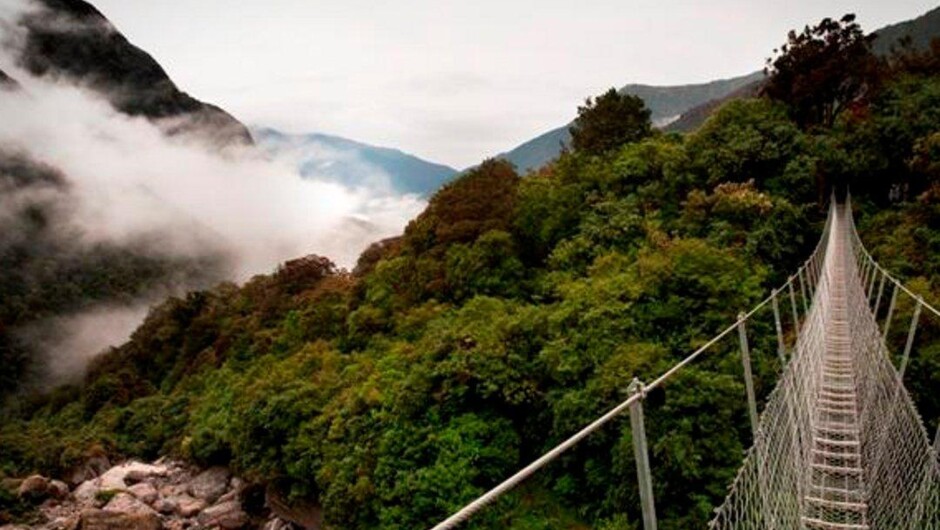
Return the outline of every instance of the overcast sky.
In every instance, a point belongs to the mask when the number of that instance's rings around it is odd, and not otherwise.
[[[784,41],[786,30],[854,11],[866,31],[914,17],[936,6],[936,0],[623,0],[609,1],[533,0],[397,0],[91,0],[131,41],[151,53],[183,90],[227,109],[244,122],[298,132],[323,132],[399,149],[462,169],[570,120],[584,97],[627,83],[684,84],[740,75],[759,69],[773,48]]]

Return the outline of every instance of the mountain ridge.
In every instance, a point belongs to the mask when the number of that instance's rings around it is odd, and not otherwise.
[[[763,74],[762,69],[745,75],[703,83],[663,86],[640,84],[628,84],[618,90],[623,93],[642,97],[650,109],[653,123],[668,132],[688,132],[700,126],[715,109],[728,100],[755,94]],[[885,56],[906,36],[911,36],[913,48],[923,50],[929,48],[931,40],[940,36],[940,6],[914,18],[882,27],[872,32],[880,36],[874,43],[875,53]],[[538,168],[556,157],[570,139],[568,124],[545,132],[496,156],[511,161],[522,173]],[[671,109],[675,113],[671,115],[667,109]]]
[[[172,118],[183,119],[167,128],[169,134],[192,132],[203,133],[218,147],[235,144],[248,144],[252,141],[247,127],[218,106],[201,101],[180,90],[160,65],[150,54],[133,44],[96,8],[83,0],[36,0],[42,9],[24,14],[18,24],[26,30],[22,48],[15,59],[19,67],[38,77],[62,77],[79,82],[104,96],[117,111],[132,116],[143,116],[153,120]],[[8,72],[0,72],[0,79],[7,78],[16,81]]]
[[[302,177],[320,177],[354,186],[366,185],[377,177],[387,176],[389,189],[397,193],[428,196],[449,180],[458,174],[458,170],[444,164],[430,161],[392,147],[378,146],[339,136],[318,132],[297,134],[284,132],[270,127],[252,127],[251,132],[257,144],[273,156],[285,156],[295,161]]]

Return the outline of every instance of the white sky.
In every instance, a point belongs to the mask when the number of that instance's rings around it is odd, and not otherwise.
[[[936,6],[936,0],[628,0],[606,1],[520,0],[91,0],[131,41],[152,54],[182,89],[201,99],[218,104],[248,124],[267,125],[293,132],[322,132],[396,148],[461,169],[569,121],[583,98],[626,83],[683,84],[741,75],[760,68],[772,49],[783,42],[787,30],[854,11],[866,31],[911,18]]]

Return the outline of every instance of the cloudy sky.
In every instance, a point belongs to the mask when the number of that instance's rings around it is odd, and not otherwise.
[[[627,0],[572,2],[568,0],[397,0],[91,0],[133,42],[153,54],[185,91],[226,108],[246,123],[278,127],[292,132],[323,132],[400,149],[461,169],[568,121],[585,96],[628,83],[684,84],[740,75],[759,69],[773,48],[783,42],[787,29],[854,11],[866,30],[912,18],[936,6],[936,0]]]

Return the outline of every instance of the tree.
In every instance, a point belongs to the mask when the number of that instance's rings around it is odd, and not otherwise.
[[[572,147],[577,151],[593,154],[602,154],[624,144],[637,141],[649,135],[651,131],[650,114],[642,99],[636,96],[619,93],[612,87],[605,93],[593,99],[589,97],[583,106],[579,106],[577,118],[569,129],[572,139]]]
[[[766,96],[785,103],[788,107],[792,118],[804,129],[816,126],[830,127],[841,113],[854,104],[861,102],[873,86],[878,77],[877,61],[871,48],[875,35],[865,35],[853,14],[847,14],[837,21],[827,17],[814,27],[807,27],[799,34],[791,30],[786,43],[778,50],[773,51],[779,54],[774,58],[768,58],[765,70],[769,78],[763,90]]]

